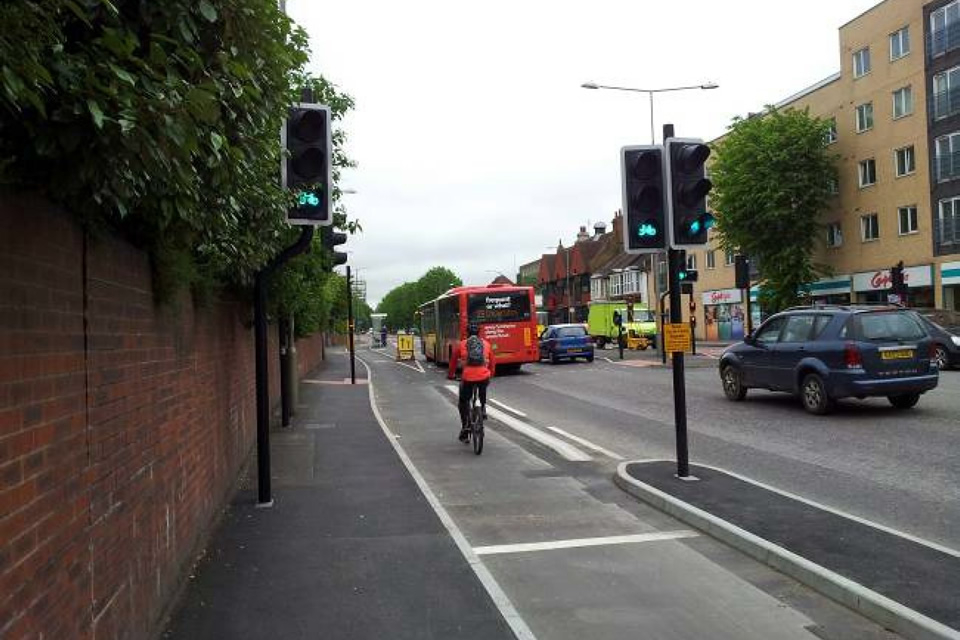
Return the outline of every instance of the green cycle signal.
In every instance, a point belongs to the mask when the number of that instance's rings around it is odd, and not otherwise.
[[[316,207],[320,205],[320,199],[316,193],[307,191],[303,191],[299,193],[298,202],[300,206],[305,206]]]
[[[649,223],[644,223],[639,226],[637,234],[640,237],[655,237],[659,235],[659,231],[656,226],[657,225],[647,222]]]

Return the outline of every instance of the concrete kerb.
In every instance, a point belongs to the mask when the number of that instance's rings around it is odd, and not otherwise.
[[[626,471],[628,464],[661,461],[656,459],[621,462],[614,477],[615,484],[631,495],[735,548],[869,618],[878,624],[915,640],[960,640],[960,632],[904,606],[880,594],[709,513],[674,497],[632,477]],[[753,481],[738,475],[741,480]]]

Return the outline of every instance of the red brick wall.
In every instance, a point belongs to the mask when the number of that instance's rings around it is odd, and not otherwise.
[[[37,198],[0,196],[0,638],[143,638],[152,632],[203,536],[226,500],[243,461],[256,440],[252,313],[246,305],[231,302],[195,309],[188,294],[161,308],[153,302],[148,259],[142,252],[113,237],[88,237],[70,220]],[[299,343],[300,370],[308,371],[318,364],[320,337]],[[272,403],[279,397],[276,329],[268,331]]]

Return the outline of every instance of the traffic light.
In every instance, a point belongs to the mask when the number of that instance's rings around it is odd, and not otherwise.
[[[624,248],[626,253],[631,254],[656,253],[667,248],[667,222],[663,184],[663,147],[656,145],[625,146],[621,150],[622,203],[625,220],[623,230]]]
[[[900,293],[905,287],[904,267],[902,260],[890,269],[891,287],[895,293]]]
[[[735,287],[738,289],[746,289],[750,288],[750,262],[748,256],[741,254],[737,254],[735,257]]]
[[[690,268],[686,252],[685,250],[680,250],[677,257],[677,275],[679,283],[682,285],[686,283],[692,283],[698,281],[698,270]]]
[[[321,236],[323,247],[330,253],[330,261],[331,267],[341,265],[347,262],[348,257],[346,253],[340,252],[335,250],[336,246],[343,244],[347,241],[347,234],[342,232],[336,232],[329,228],[324,228],[321,232]]]
[[[297,205],[288,212],[287,221],[295,225],[329,225],[333,223],[331,194],[332,182],[332,161],[331,112],[328,106],[309,103],[298,103],[289,109],[285,130],[286,159],[282,166],[282,185],[297,194]]]
[[[675,248],[706,245],[707,241],[707,231],[714,223],[714,217],[706,209],[706,198],[713,185],[706,177],[705,163],[710,153],[710,148],[699,139],[668,138],[665,145],[666,163],[665,175],[668,217],[671,230],[671,246]]]

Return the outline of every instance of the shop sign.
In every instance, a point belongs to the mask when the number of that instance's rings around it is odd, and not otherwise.
[[[741,290],[737,289],[726,289],[722,290],[709,291],[702,294],[702,304],[707,305],[731,304],[741,302],[742,298]]]
[[[878,271],[858,273],[853,275],[854,290],[858,292],[878,291],[889,289],[891,285],[890,273],[889,269],[878,270]],[[910,267],[904,268],[904,281],[908,287],[912,288],[932,286],[931,266],[927,266]]]

